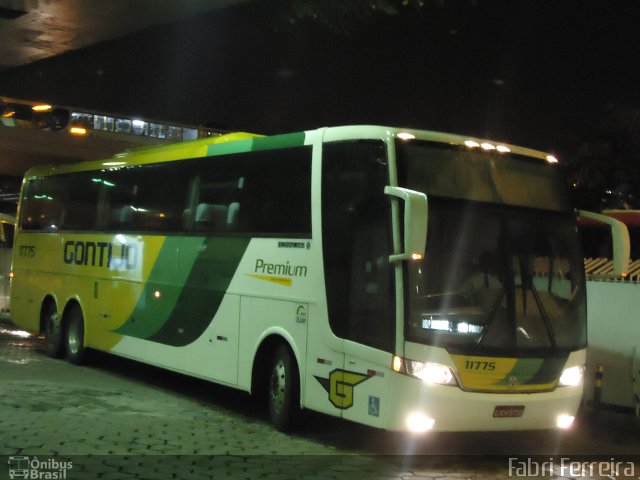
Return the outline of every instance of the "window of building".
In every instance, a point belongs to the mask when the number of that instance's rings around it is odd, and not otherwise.
[[[92,129],[94,125],[94,117],[92,114],[77,112],[72,112],[71,117],[71,126],[75,126],[84,128],[88,129]]]
[[[114,117],[107,116],[103,115],[94,115],[93,120],[93,127],[95,130],[108,131],[113,131],[115,123]]]
[[[148,122],[141,120],[135,119],[137,120],[132,120],[132,131],[134,135],[140,136],[144,135],[144,136],[148,135],[149,126]]]
[[[116,118],[115,123],[115,131],[119,133],[121,133],[130,134],[132,130],[132,122],[130,119]]]

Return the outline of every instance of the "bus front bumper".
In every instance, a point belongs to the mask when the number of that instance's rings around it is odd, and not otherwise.
[[[582,395],[582,385],[575,387],[559,387],[549,392],[523,393],[488,393],[463,391],[458,386],[426,385],[420,380],[406,375],[396,374],[393,381],[391,405],[387,419],[386,429],[396,431],[412,431],[418,433],[428,431],[500,431],[569,428],[579,408]]]

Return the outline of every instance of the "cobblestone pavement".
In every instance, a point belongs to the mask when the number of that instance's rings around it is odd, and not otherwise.
[[[596,421],[581,420],[572,432],[562,435],[555,432],[530,432],[451,434],[432,434],[420,439],[376,430],[316,414],[305,414],[298,433],[288,436],[274,430],[249,396],[241,392],[107,355],[95,354],[89,366],[78,367],[44,356],[41,339],[17,337],[15,328],[5,321],[0,322],[0,478],[19,478],[116,479],[171,479],[241,478],[334,480],[339,479],[463,479],[508,478],[510,471],[509,456],[518,456],[520,460],[536,454],[537,462],[550,462],[564,455],[589,459],[588,455],[604,455],[604,461],[640,454],[640,437],[634,429],[630,417],[603,415]],[[635,470],[630,478],[640,478],[640,467],[637,456]],[[553,476],[573,476],[567,471],[559,472],[557,468]],[[33,467],[29,473],[24,470],[26,461]],[[524,475],[533,473],[530,464]]]

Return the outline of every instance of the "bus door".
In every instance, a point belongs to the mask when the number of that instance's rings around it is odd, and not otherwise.
[[[0,311],[9,311],[10,293],[9,289],[10,285],[10,275],[12,258],[13,244],[13,238],[15,218],[0,213]],[[12,218],[11,223],[7,222],[2,217]]]
[[[382,428],[385,411],[389,406],[384,400],[389,398],[390,370],[395,341],[394,267],[388,260],[391,249],[390,223],[387,206],[370,210],[355,223],[351,239],[351,261],[348,293],[349,297],[348,338],[345,342],[344,418]]]
[[[310,322],[306,405],[319,411],[374,426],[383,426],[383,416],[390,380],[389,369],[395,344],[394,270],[389,261],[390,239],[388,208],[373,208],[356,220],[349,235],[342,238],[346,246],[344,264],[325,250],[325,277],[330,329],[320,322]]]
[[[382,425],[389,380],[388,372],[395,343],[395,314],[393,268],[388,259],[393,250],[392,246],[390,200],[383,192],[389,180],[386,144],[378,140],[355,140],[323,143],[322,174],[322,226],[323,258],[328,317],[331,333],[341,340],[344,354],[343,365],[331,367],[325,380],[329,403],[345,418],[376,426]]]

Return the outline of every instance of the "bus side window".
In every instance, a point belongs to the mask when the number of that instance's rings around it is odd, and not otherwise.
[[[65,211],[64,222],[62,226],[65,230],[91,230],[96,228],[98,215],[97,210],[98,201],[102,186],[102,182],[97,182],[93,172],[80,172],[62,177],[65,193]]]
[[[190,203],[184,214],[189,229],[224,234],[250,234],[255,236],[294,237],[309,236],[311,229],[311,208],[310,204],[311,190],[311,148],[306,146],[235,154],[218,158],[213,162],[209,159],[198,159],[192,164],[197,174],[191,185]]]
[[[235,172],[227,170],[223,172],[209,171],[202,176],[200,185],[193,201],[195,205],[194,214],[193,229],[197,231],[219,233],[234,231],[237,226],[240,203],[234,200],[238,197],[237,189],[237,176]]]
[[[107,200],[108,204],[107,215],[108,219],[107,224],[107,228],[124,229],[128,229],[132,227],[133,223],[133,210],[134,194],[133,186],[129,185],[123,185],[121,182],[117,190],[107,191]]]
[[[195,226],[196,230],[212,231],[226,231],[229,223],[229,206],[222,204],[217,204],[201,203],[197,205],[195,216]]]
[[[51,181],[46,184],[39,180],[34,180],[29,182],[25,188],[24,200],[26,200],[24,210],[21,216],[21,225],[24,230],[58,230],[60,227],[64,218],[64,193],[55,182]]]

